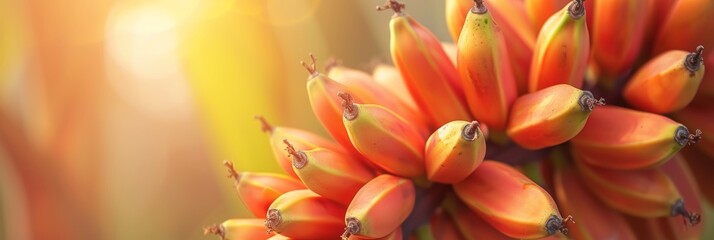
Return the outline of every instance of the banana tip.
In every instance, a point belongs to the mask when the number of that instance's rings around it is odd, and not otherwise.
[[[270,234],[272,232],[276,229],[278,225],[280,225],[282,221],[282,217],[279,210],[277,209],[270,209],[267,211],[265,223],[266,230],[266,234]]]
[[[565,226],[568,221],[575,223],[573,217],[569,215],[565,218],[564,219],[556,215],[551,215],[551,216],[547,221],[545,227],[548,234],[549,235],[555,234],[558,231],[566,235],[567,235],[569,231],[567,227]]]
[[[341,236],[341,240],[346,240],[351,236],[359,232],[360,230],[360,224],[359,220],[354,217],[349,217],[345,219],[346,224],[345,231]]]

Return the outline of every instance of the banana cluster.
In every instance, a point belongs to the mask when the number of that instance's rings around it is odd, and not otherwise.
[[[557,0],[445,0],[447,23],[455,44],[441,43],[432,32],[405,12],[405,3],[390,0],[376,9],[394,11],[389,23],[392,63],[375,66],[372,74],[333,63],[324,72],[318,71],[316,57],[310,54],[311,62],[301,64],[308,70],[307,90],[312,110],[332,139],[300,129],[270,125],[266,119],[258,117],[269,139],[275,158],[286,174],[237,172],[229,161],[225,163],[240,198],[256,218],[232,219],[204,229],[224,239],[448,239],[701,239],[704,206],[714,199],[714,189],[706,186],[714,169],[714,141],[703,134],[714,132],[714,74],[705,74],[705,67],[714,67],[714,31],[705,30],[714,23],[714,0]]]

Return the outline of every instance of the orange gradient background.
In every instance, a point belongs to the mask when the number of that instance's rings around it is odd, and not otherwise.
[[[307,73],[299,64],[312,51],[319,59],[320,70],[328,57],[340,58],[346,66],[367,70],[374,60],[389,61],[389,13],[376,12],[373,7],[383,1],[273,0],[123,0],[0,0],[0,239],[214,239],[202,236],[201,227],[231,218],[250,216],[234,192],[220,162],[231,159],[240,171],[279,171],[254,115],[263,115],[274,124],[307,129],[325,135],[311,111],[305,89]],[[407,6],[407,11],[444,40],[449,40],[444,19],[443,1],[430,1]]]

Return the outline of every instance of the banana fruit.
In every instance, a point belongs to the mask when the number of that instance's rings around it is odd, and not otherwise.
[[[327,76],[350,89],[351,93],[362,96],[369,95],[371,99],[374,99],[374,103],[385,107],[393,111],[406,119],[409,119],[413,125],[425,128],[425,119],[423,119],[422,114],[415,109],[417,108],[411,108],[398,98],[394,98],[392,94],[375,82],[370,75],[365,72],[339,65],[336,63],[327,70]]]
[[[281,195],[287,192],[306,188],[303,183],[285,175],[272,173],[263,173],[245,172],[239,173],[234,169],[232,161],[224,161],[224,166],[228,169],[229,177],[235,179],[234,188],[242,202],[255,217],[262,217],[268,209],[271,203]]]
[[[310,55],[312,62],[309,66],[306,62],[301,62],[310,75],[307,82],[307,90],[310,103],[314,114],[323,126],[338,143],[353,153],[357,152],[349,140],[348,135],[342,124],[342,115],[341,100],[337,96],[337,92],[350,92],[348,87],[333,80],[321,73],[317,71],[316,63],[317,59],[311,53]],[[353,94],[354,98],[361,102],[374,102],[375,100],[369,95],[359,95]]]
[[[334,238],[340,235],[343,227],[342,218],[346,210],[345,206],[317,194],[308,189],[291,191],[282,195],[271,204],[269,209],[266,214],[266,219],[264,224],[267,229],[267,233],[274,232],[284,236],[299,239],[319,239]]]
[[[415,186],[411,180],[394,176],[387,174],[383,174],[373,179],[362,187],[356,195],[348,207],[344,217],[344,223],[346,226],[342,235],[342,240],[347,240],[350,236],[354,236],[366,238],[379,238],[384,237],[395,231],[407,217],[410,213],[415,203]]]
[[[645,218],[650,218],[674,216],[682,216],[687,224],[692,226],[700,223],[700,214],[689,212],[685,207],[685,202],[677,188],[668,175],[659,168],[623,171],[594,167],[581,162],[576,161],[578,168],[583,180],[601,201],[609,206],[622,212],[633,216]]]
[[[592,45],[591,51],[592,59],[597,66],[599,76],[603,76],[599,79],[613,79],[625,73],[630,69],[642,50],[646,32],[650,9],[653,5],[652,0],[619,0],[615,1],[599,0],[593,2],[593,11],[590,16],[592,20],[591,29],[590,33]]]
[[[371,169],[364,165],[359,161],[346,155],[323,148],[300,150],[296,149],[288,140],[283,140],[287,146],[286,150],[292,158],[293,168],[301,180],[307,188],[320,195],[340,203],[346,206],[351,202],[352,198],[361,187],[375,176]]]
[[[273,233],[265,233],[264,219],[229,219],[218,225],[215,225],[204,227],[204,235],[213,234],[219,236],[221,240],[234,240],[257,239],[264,239],[276,235]]]
[[[705,73],[705,69],[702,56],[704,49],[701,45],[697,47],[695,52],[689,53],[685,51],[675,50],[668,51],[652,59],[641,68],[637,72],[634,76],[627,84],[624,89],[623,95],[629,104],[636,108],[646,111],[663,114],[675,112],[687,106],[694,98],[697,93],[700,84]]]
[[[526,149],[540,149],[561,144],[575,137],[583,128],[590,114],[596,106],[605,105],[602,98],[598,100],[588,91],[583,91],[567,84],[558,84],[520,97],[516,100],[512,107],[506,132],[511,139]]]
[[[455,119],[471,119],[465,100],[458,73],[441,46],[440,42],[432,32],[402,11],[405,5],[395,0],[389,0],[386,5],[378,7],[379,10],[392,9],[395,13],[390,22],[390,32],[391,38],[390,45],[391,55],[394,63],[401,74],[406,86],[420,109],[425,112],[428,117],[431,126],[440,126]]]
[[[523,239],[533,239],[546,237],[560,232],[567,233],[568,229],[565,226],[565,222],[569,221],[572,217],[562,218],[556,205],[549,193],[511,166],[497,161],[486,160],[464,181],[454,184],[453,188],[457,196],[470,208],[474,211],[493,227],[509,237]],[[528,199],[528,204],[519,203],[523,199]]]
[[[574,239],[585,240],[612,239],[632,240],[637,239],[635,235],[622,214],[599,201],[595,195],[590,191],[583,181],[574,167],[568,166],[562,166],[556,170],[554,180],[557,204],[564,213],[579,218],[577,223],[568,225],[569,232],[568,236]]]
[[[426,143],[425,156],[427,178],[431,181],[443,183],[453,183],[460,182],[471,174],[479,165],[484,160],[486,149],[486,144],[485,137],[481,131],[478,122],[453,121],[441,127],[429,137]]]
[[[285,154],[283,141],[287,139],[298,149],[326,148],[338,152],[345,152],[344,148],[340,145],[331,140],[325,138],[314,133],[301,129],[278,126],[273,126],[262,116],[257,116],[255,117],[261,124],[262,131],[268,133],[271,149],[279,166],[283,169],[284,172],[298,180],[297,174],[293,171],[292,162],[288,155]]]
[[[504,131],[507,123],[509,108],[517,96],[517,89],[503,35],[482,0],[476,0],[475,4],[466,17],[466,21],[457,45],[457,67],[471,112],[475,118],[489,126],[492,131]]]
[[[701,138],[701,131],[697,130],[694,134],[690,134],[689,130],[681,124],[661,115],[638,111],[615,106],[604,106],[594,109],[591,113],[585,126],[571,141],[572,151],[578,154],[580,160],[592,165],[606,168],[627,170],[649,168],[662,164],[686,145],[698,142]]]
[[[573,0],[572,2],[550,17],[539,32],[533,54],[529,78],[529,92],[533,92],[551,86],[563,83],[572,85],[577,88],[581,88],[583,83],[590,52],[590,38],[586,22],[586,18],[585,7],[582,0]]]
[[[339,97],[343,99],[344,112],[343,117],[344,127],[347,131],[350,139],[355,148],[372,163],[393,174],[405,177],[417,177],[423,175],[425,171],[424,156],[424,146],[426,139],[425,134],[413,126],[405,119],[390,110],[378,105],[370,104],[359,104],[354,102],[350,94],[340,93]]]

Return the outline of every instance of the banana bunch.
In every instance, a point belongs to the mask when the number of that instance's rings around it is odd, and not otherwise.
[[[569,0],[549,1],[527,0],[445,0],[446,22],[454,43],[442,43],[433,33],[406,12],[406,3],[388,0],[376,9],[394,12],[389,23],[392,64],[378,64],[370,73],[331,62],[324,73],[318,71],[317,58],[310,53],[310,63],[301,62],[308,72],[307,91],[313,112],[332,139],[297,128],[271,125],[264,117],[258,117],[277,161],[286,174],[238,172],[229,161],[224,162],[240,199],[254,216],[250,218],[231,219],[203,230],[225,239],[623,239],[700,239],[711,222],[705,208],[714,201],[714,190],[706,185],[714,168],[714,140],[706,135],[714,132],[714,75],[704,70],[714,68],[714,32],[706,29],[714,24],[714,0]]]

